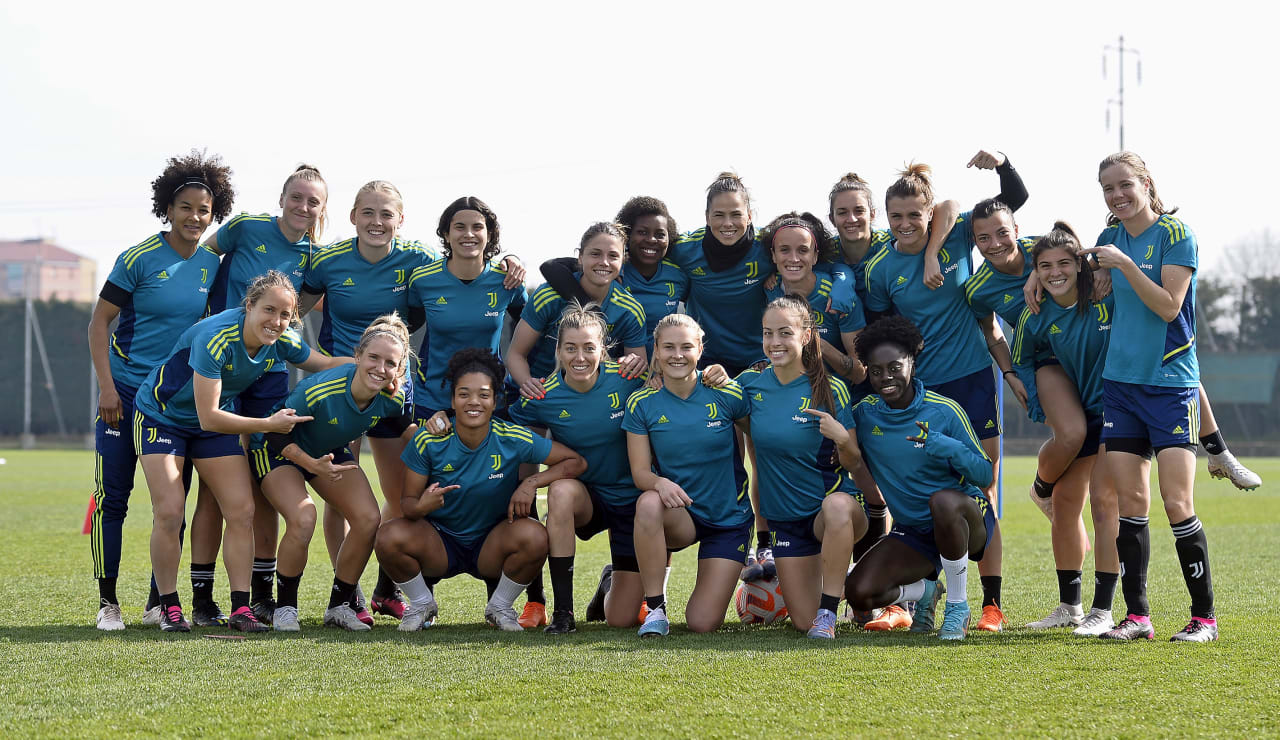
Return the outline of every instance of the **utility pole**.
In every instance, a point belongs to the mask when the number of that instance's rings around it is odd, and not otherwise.
[[[1117,55],[1117,69],[1118,89],[1116,97],[1107,101],[1106,120],[1107,131],[1111,130],[1111,110],[1113,106],[1117,109],[1118,116],[1119,151],[1125,151],[1124,105],[1125,87],[1125,53],[1131,54],[1136,59],[1136,76],[1137,84],[1141,86],[1142,76],[1141,58],[1139,50],[1130,46],[1126,48],[1123,34],[1118,38],[1118,44],[1114,46],[1109,44],[1104,46],[1103,67],[1103,78],[1107,79],[1107,58],[1114,51]]]
[[[33,449],[35,445],[34,437],[31,432],[32,395],[31,391],[32,373],[32,326],[31,319],[33,308],[31,279],[30,274],[30,264],[24,264],[24,295],[25,301],[24,324],[24,383],[23,387],[24,399],[23,425],[20,445],[22,449]]]

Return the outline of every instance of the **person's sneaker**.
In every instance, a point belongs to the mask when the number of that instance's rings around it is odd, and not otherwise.
[[[771,547],[762,548],[757,551],[757,560],[762,570],[762,577],[766,580],[770,580],[777,577],[776,563],[772,551]]]
[[[1145,639],[1149,640],[1154,638],[1154,630],[1149,620],[1138,620],[1129,615],[1112,629],[1098,635],[1099,639],[1118,640],[1132,640]]]
[[[160,630],[167,632],[190,632],[190,624],[185,619],[182,610],[180,606],[171,606],[166,608],[162,607],[156,607],[161,610],[160,619]]]
[[[611,586],[613,568],[612,564],[607,564],[603,567],[597,588],[585,611],[585,622],[591,622],[605,621],[605,598]]]
[[[274,612],[273,616],[272,625],[274,631],[289,632],[300,632],[300,626],[297,607],[287,606],[278,606]]]
[[[437,602],[433,601],[421,604],[408,603],[397,630],[408,632],[416,631],[427,628],[433,625],[438,613]]]
[[[259,621],[253,614],[251,609],[246,606],[233,611],[228,621],[228,625],[233,629],[244,632],[262,632],[269,631],[271,627]]]
[[[1229,450],[1217,455],[1209,454],[1207,468],[1212,477],[1229,479],[1239,490],[1252,490],[1257,488],[1261,485],[1262,481],[1258,475],[1241,464]]]
[[[401,593],[398,589],[391,595],[386,597],[380,596],[375,594],[370,604],[371,610],[374,614],[382,614],[398,620],[403,619],[406,608],[406,604],[402,597]]]
[[[981,615],[974,627],[976,629],[989,632],[1001,632],[1006,620],[1000,608],[990,604],[983,607]]]
[[[560,610],[554,610],[550,624],[544,630],[545,633],[552,634],[566,634],[576,632],[576,625],[573,613],[568,611]]]
[[[1171,636],[1170,641],[1175,642],[1183,641],[1188,642],[1206,642],[1218,640],[1218,632],[1215,621],[1211,622],[1199,618],[1193,617],[1185,628]]]
[[[1099,636],[1103,633],[1114,629],[1115,625],[1111,611],[1091,607],[1091,611],[1082,618],[1079,625],[1072,633],[1078,636],[1089,636],[1094,637]]]
[[[267,598],[252,602],[250,608],[255,618],[260,622],[267,625],[272,625],[275,612],[277,608],[277,602],[272,597]]]
[[[513,607],[505,607],[501,608],[492,606],[486,606],[484,616],[487,622],[492,625],[503,631],[514,632],[521,632],[525,629],[517,615]]]
[[[888,631],[896,629],[910,628],[914,622],[903,606],[895,604],[885,608],[878,617],[866,623],[864,629],[871,631]]]
[[[832,611],[820,608],[810,628],[807,633],[807,637],[817,639],[835,639],[836,614]]]
[[[847,605],[843,614],[843,618],[860,628],[865,629],[867,623],[881,616],[883,609],[878,608],[866,611],[853,609]]]
[[[1032,486],[1029,493],[1030,500],[1038,507],[1051,523],[1053,520],[1053,513],[1052,496],[1048,497],[1040,497],[1036,491],[1034,486]]]
[[[642,600],[638,611],[637,622],[639,623],[643,623],[649,612],[649,608],[646,601]]]
[[[745,583],[756,581],[764,578],[764,569],[762,564],[757,558],[755,553],[750,553],[747,558],[745,564],[740,573],[740,580]]]
[[[538,602],[528,601],[525,605],[518,619],[520,625],[522,629],[531,629],[547,625],[546,610],[545,604]]]
[[[669,623],[664,608],[658,608],[649,612],[637,633],[641,637],[665,636],[669,634]]]
[[[214,601],[193,604],[192,621],[195,627],[223,627],[228,626],[228,618]]]
[[[935,628],[936,607],[940,599],[945,592],[945,586],[940,580],[925,580],[925,591],[921,598],[917,601],[911,624],[910,631],[918,633],[932,633]]]
[[[967,634],[971,618],[970,608],[967,602],[956,602],[946,601],[942,624],[938,633],[939,638],[945,640],[964,640]]]
[[[162,620],[162,611],[160,605],[156,605],[144,609],[144,614],[142,620],[143,626],[157,626],[161,624]]]
[[[1027,624],[1025,628],[1037,630],[1071,627],[1075,627],[1081,624],[1084,615],[1082,605],[1070,605],[1061,603],[1044,618]]]
[[[336,626],[351,632],[369,631],[371,626],[358,617],[357,613],[351,605],[345,603],[327,609],[324,615],[323,624],[327,626]]]
[[[98,630],[107,631],[118,631],[126,629],[122,615],[121,607],[117,604],[107,603],[103,603],[96,617],[96,626]]]
[[[367,626],[372,627],[374,623],[374,616],[367,610],[365,598],[359,585],[357,584],[352,597],[351,607],[358,620]]]

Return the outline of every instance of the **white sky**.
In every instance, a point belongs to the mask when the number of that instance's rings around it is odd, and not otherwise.
[[[1117,84],[1114,57],[1102,77],[1103,47],[1121,34],[1142,53],[1142,85],[1128,68],[1125,142],[1150,164],[1166,205],[1181,205],[1210,269],[1224,257],[1224,246],[1267,226],[1280,156],[1274,137],[1273,76],[1280,68],[1274,31],[1252,4],[1214,3],[811,3],[807,2],[419,3],[120,3],[6,2],[0,8],[0,239],[46,236],[99,260],[101,282],[116,255],[162,227],[149,213],[149,185],[168,157],[199,147],[222,154],[235,171],[236,211],[274,212],[282,181],[302,160],[319,166],[330,184],[330,240],[352,235],[347,216],[356,188],[369,179],[391,179],[406,197],[405,237],[431,239],[442,207],[461,194],[477,194],[498,211],[505,245],[532,267],[546,257],[570,253],[588,223],[611,218],[629,195],[650,194],[666,200],[685,231],[703,224],[704,188],[721,169],[737,169],[754,193],[758,225],[793,207],[825,214],[827,189],[846,170],[868,177],[879,198],[903,162],[912,158],[935,166],[938,194],[969,204],[998,190],[995,174],[963,168],[978,147],[1007,151],[1033,196],[1018,217],[1024,234],[1043,233],[1056,217],[1071,220],[1087,239],[1103,225],[1105,213],[1096,182],[1097,162],[1117,148],[1116,119],[1105,129],[1105,107]]]

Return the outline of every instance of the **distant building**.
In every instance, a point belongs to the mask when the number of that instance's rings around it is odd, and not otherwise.
[[[91,303],[95,300],[97,292],[96,262],[42,238],[17,241],[0,241],[0,301],[24,300],[24,279],[29,280],[33,298],[37,300],[54,300]]]

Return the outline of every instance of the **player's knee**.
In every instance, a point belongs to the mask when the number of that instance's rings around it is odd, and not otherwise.
[[[406,520],[396,519],[379,526],[375,536],[375,550],[380,560],[381,559],[403,552],[407,541],[408,528]]]
[[[722,615],[717,616],[713,615],[692,614],[687,616],[687,626],[690,631],[696,633],[707,633],[715,631],[723,624],[724,616]]]
[[[316,508],[313,502],[308,501],[298,508],[291,516],[287,522],[287,526],[303,538],[309,540],[314,532],[318,517]]]
[[[549,487],[547,496],[548,506],[548,517],[554,517],[559,519],[572,518],[574,507],[575,482],[567,480],[554,481]]]
[[[532,558],[545,557],[548,551],[548,540],[546,530],[542,525],[531,519],[520,519],[513,524],[511,536],[516,548],[522,553]]]
[[[840,492],[835,492],[825,497],[821,507],[825,522],[827,527],[836,526],[842,526],[852,522],[855,517],[855,511],[860,512],[861,507],[857,503],[850,495]]]
[[[659,494],[655,490],[644,491],[637,501],[635,519],[637,524],[660,525],[665,509]]]

